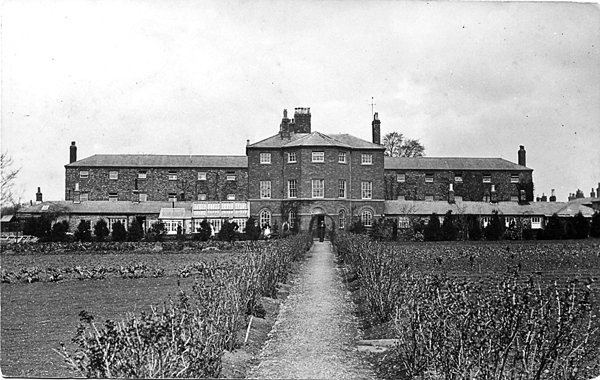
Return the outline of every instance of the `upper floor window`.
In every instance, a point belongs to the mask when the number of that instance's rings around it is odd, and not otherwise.
[[[226,177],[227,181],[234,181],[236,180],[236,176],[235,172],[231,171],[228,171]]]
[[[80,201],[83,202],[88,201],[89,199],[89,193],[87,192],[81,192],[80,195]]]
[[[511,183],[519,183],[519,174],[511,174]]]
[[[139,201],[142,202],[147,202],[148,196],[147,194],[141,193],[139,195]]]
[[[341,198],[346,198],[346,180],[340,179],[339,182],[339,188],[338,186],[339,192],[338,197]]]
[[[483,183],[491,183],[491,174],[483,174]]]
[[[207,198],[207,194],[203,193],[199,193],[198,196],[198,200],[201,201],[205,201]]]
[[[291,179],[293,180],[288,180],[288,198],[296,198],[297,196],[297,180],[295,179]]]
[[[147,171],[139,171],[138,174],[138,179],[146,179],[147,177]]]
[[[206,180],[207,178],[207,173],[203,171],[202,172],[198,172],[198,180]]]
[[[455,196],[455,202],[461,202],[463,201],[463,197],[461,196]]]
[[[114,180],[118,180],[118,171],[114,170],[116,171],[109,171],[109,179]]]
[[[79,175],[80,173],[80,178],[84,179],[89,178],[89,171],[87,170],[80,170]]]
[[[405,201],[406,199],[407,198],[403,195],[398,195],[397,198],[397,200],[401,201]]]
[[[235,194],[228,194],[227,196],[227,200],[235,200],[236,198]]]
[[[116,192],[112,192],[110,193],[109,194],[109,201],[117,201],[118,199],[118,193]]]
[[[313,179],[312,182],[312,198],[324,198],[324,179]]]
[[[511,195],[510,197],[510,201],[513,202],[517,202],[519,201],[518,196],[514,195]]]
[[[457,182],[463,182],[463,178],[462,173],[455,173],[454,178],[456,183]]]
[[[432,195],[425,195],[425,201],[434,201],[434,196]]]
[[[168,174],[168,179],[171,180],[177,180],[177,172],[175,171],[169,171]]]
[[[296,163],[297,161],[297,159],[296,152],[289,152],[288,155],[288,163]]]
[[[346,152],[339,152],[338,157],[338,162],[341,163],[346,163]]]
[[[260,198],[271,198],[271,181],[260,181]]]
[[[362,181],[361,186],[361,198],[364,199],[372,199],[372,195],[373,195],[372,191],[373,183],[370,181]]]
[[[168,201],[171,202],[176,202],[177,200],[177,194],[175,193],[168,193]]]
[[[361,164],[365,165],[369,165],[373,164],[373,155],[370,153],[365,153],[361,154]]]
[[[313,151],[312,154],[312,162],[324,162],[324,152],[322,151]]]
[[[260,153],[260,163],[263,164],[271,164],[271,153]]]
[[[405,182],[406,180],[406,174],[404,173],[397,173],[397,182]]]
[[[428,183],[433,183],[434,181],[434,177],[433,173],[426,173],[425,178],[425,182]]]

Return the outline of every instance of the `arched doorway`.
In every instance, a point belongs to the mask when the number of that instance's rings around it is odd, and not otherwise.
[[[314,239],[319,237],[319,230],[318,226],[320,226],[321,222],[325,222],[326,228],[325,239],[331,239],[333,231],[335,233],[335,220],[329,215],[326,212],[322,207],[316,206],[311,211],[311,219],[309,225],[309,234],[310,232]]]

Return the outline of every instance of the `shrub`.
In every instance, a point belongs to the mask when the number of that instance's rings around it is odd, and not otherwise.
[[[86,242],[91,241],[90,221],[85,220],[81,220],[74,234],[75,239],[79,241]]]
[[[112,233],[111,237],[113,241],[117,241],[121,242],[126,240],[127,238],[127,233],[124,225],[119,221],[116,222],[112,224]]]
[[[592,217],[591,225],[590,230],[590,237],[599,238],[600,238],[600,212],[596,211]]]
[[[46,241],[49,239],[52,229],[52,220],[45,215],[40,216],[42,217],[36,218],[31,218],[27,219],[24,225],[23,232],[24,235],[29,235],[38,237],[42,241]]]
[[[469,221],[469,238],[472,240],[476,241],[480,240],[483,236],[483,232],[481,226],[481,222],[478,217],[471,217]]]
[[[148,240],[153,241],[161,242],[164,240],[165,230],[165,226],[163,222],[159,221],[153,223],[150,228],[148,234]]]
[[[129,231],[127,232],[128,240],[133,242],[140,241],[143,237],[144,233],[142,225],[141,225],[137,219],[138,218],[134,218],[130,226],[129,227]]]
[[[95,223],[94,228],[94,234],[96,238],[96,240],[100,242],[105,240],[105,239],[110,233],[108,226],[105,220],[104,219],[100,219]]]
[[[555,212],[549,219],[544,229],[543,238],[549,240],[557,240],[561,239],[564,235],[563,226],[557,214]]]
[[[424,231],[424,241],[436,241],[441,240],[441,228],[439,218],[436,213],[432,213],[429,219],[429,221]]]
[[[590,230],[590,223],[587,218],[584,217],[580,210],[573,218],[573,225],[575,232],[575,239],[584,239],[588,237]]]
[[[252,217],[250,217],[247,221],[246,223],[245,234],[248,240],[258,240],[261,234],[261,228],[257,225],[256,220]]]
[[[230,242],[234,241],[236,236],[238,227],[237,223],[232,223],[226,220],[222,225],[220,230],[218,234],[218,239],[222,241],[225,241]]]
[[[500,217],[497,211],[494,211],[490,222],[485,228],[483,232],[486,240],[492,240],[490,241],[500,240],[503,238],[505,226],[503,218]]]
[[[454,218],[452,214],[452,210],[450,210],[445,214],[441,229],[441,234],[444,240],[453,241],[457,240],[459,231],[456,225]]]
[[[63,242],[68,240],[67,237],[67,233],[69,230],[69,225],[68,221],[64,220],[63,221],[55,223],[52,228],[51,235],[51,240],[54,242]]]

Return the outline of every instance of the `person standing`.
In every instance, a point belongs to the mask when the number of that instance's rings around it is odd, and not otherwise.
[[[320,237],[319,241],[322,242],[324,241],[325,231],[326,226],[324,221],[321,221],[319,227],[319,235]]]

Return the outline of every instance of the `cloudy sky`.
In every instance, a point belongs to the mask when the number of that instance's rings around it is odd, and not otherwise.
[[[422,141],[428,156],[501,157],[516,163],[519,145],[526,145],[528,166],[534,169],[535,195],[556,190],[559,202],[579,188],[587,195],[600,183],[600,8],[593,4],[559,3],[380,1],[205,1],[5,0],[2,6],[2,147],[22,169],[18,179],[26,201],[34,198],[39,185],[46,200],[64,200],[64,165],[68,163],[70,141],[77,141],[79,158],[109,153],[245,155],[246,139],[255,142],[277,133],[284,108],[311,107],[313,129],[325,133],[343,132],[371,140],[371,98],[382,122],[382,133],[397,131]]]

